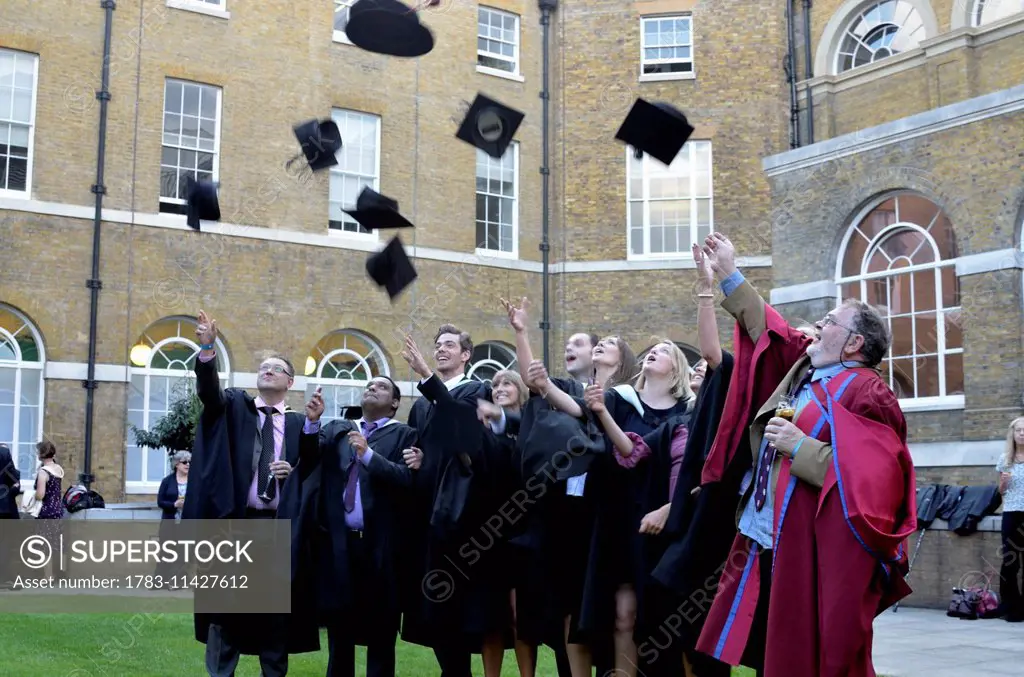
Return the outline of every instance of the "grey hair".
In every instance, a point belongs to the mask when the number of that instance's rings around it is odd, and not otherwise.
[[[879,364],[888,351],[891,343],[891,335],[886,320],[880,311],[875,307],[856,299],[848,299],[842,304],[854,309],[853,321],[855,330],[864,337],[864,343],[860,351],[868,367],[874,367]]]
[[[192,456],[191,452],[187,451],[178,451],[173,455],[172,460],[172,467],[174,467],[178,464],[184,461],[190,461]]]

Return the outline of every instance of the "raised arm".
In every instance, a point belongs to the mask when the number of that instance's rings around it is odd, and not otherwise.
[[[528,316],[527,312],[529,305],[528,297],[523,297],[518,307],[510,301],[500,298],[501,303],[508,315],[509,323],[515,333],[517,362],[520,374],[526,386],[535,392],[540,392],[528,378],[529,367],[534,360],[527,329],[528,321]]]
[[[618,455],[624,458],[629,458],[634,452],[634,443],[618,425],[608,410],[605,403],[605,394],[600,385],[589,385],[585,390],[584,398],[589,409],[596,415],[603,430],[613,444]]]
[[[725,298],[722,305],[742,326],[752,341],[756,342],[765,329],[765,302],[758,292],[748,283],[736,267],[734,245],[722,234],[717,232],[706,238],[703,252],[714,272],[720,281]]]
[[[692,249],[698,272],[697,292],[698,300],[698,339],[702,357],[706,360],[709,371],[718,367],[722,360],[722,350],[718,331],[714,299],[714,274],[700,246],[694,244]]]
[[[218,415],[224,408],[226,399],[217,373],[216,364],[215,342],[217,335],[216,320],[209,318],[205,311],[200,310],[196,330],[196,335],[200,344],[200,351],[195,362],[196,386],[197,395],[202,403],[204,416]]]
[[[528,371],[531,380],[535,383],[536,389],[548,402],[552,407],[576,418],[583,418],[585,413],[577,401],[572,397],[557,387],[550,379],[542,361],[535,360],[530,363]]]

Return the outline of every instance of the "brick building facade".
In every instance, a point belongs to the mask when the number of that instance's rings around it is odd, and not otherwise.
[[[346,0],[251,5],[230,0],[123,0],[113,13],[101,245],[92,472],[107,501],[149,499],[165,471],[163,453],[134,447],[127,422],[150,428],[169,405],[194,349],[194,318],[201,307],[220,320],[224,383],[252,388],[261,354],[274,349],[290,355],[298,372],[290,403],[298,408],[314,385],[324,385],[332,406],[350,402],[369,373],[388,373],[403,386],[403,417],[416,390],[400,353],[400,337],[409,330],[425,346],[440,323],[453,320],[475,337],[474,375],[483,378],[515,357],[497,296],[530,296],[539,321],[542,295],[542,44],[539,8],[527,0],[447,1],[420,14],[435,34],[435,50],[418,60],[400,60],[362,52],[345,41]],[[930,472],[980,474],[989,465],[1024,392],[1021,261],[1024,15],[972,0],[905,0],[868,12],[879,2],[794,2],[795,83],[786,82],[787,3],[762,0],[589,0],[562,3],[552,17],[550,104],[551,369],[559,372],[563,340],[575,330],[622,334],[640,352],[658,335],[696,346],[691,242],[715,228],[736,241],[745,275],[789,317],[816,320],[845,292],[877,294],[882,276],[848,274],[884,244],[850,232],[897,226],[889,205],[929,220],[893,241],[927,243],[937,260],[911,262],[946,286],[929,308],[917,286],[912,320],[895,319],[904,360],[893,359],[894,386],[903,390],[916,462]],[[9,1],[0,20],[0,136],[0,162],[0,421],[0,438],[17,441],[20,466],[31,464],[32,444],[43,434],[56,441],[69,472],[81,471],[94,206],[104,12],[97,4]],[[366,277],[363,261],[391,235],[360,233],[341,211],[367,183],[395,199],[417,228],[400,233],[421,277],[394,305]],[[673,102],[697,129],[671,168],[665,168],[613,140],[616,130],[636,97]],[[466,107],[480,91],[527,115],[504,159],[492,161],[453,137]],[[335,118],[346,140],[339,166],[314,176],[286,162],[300,151],[290,127],[303,119]],[[178,179],[190,173],[219,180],[222,219],[195,232],[184,225]],[[850,46],[857,31],[872,36],[868,53]],[[797,103],[799,132],[791,130],[792,98]],[[860,16],[887,18],[855,30]],[[813,100],[813,137],[806,107]],[[723,339],[732,328],[721,314]]]

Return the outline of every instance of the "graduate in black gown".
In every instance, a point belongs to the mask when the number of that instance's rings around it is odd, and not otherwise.
[[[188,499],[183,506],[182,520],[241,519],[290,519],[298,506],[287,481],[298,463],[305,416],[287,409],[284,400],[295,374],[291,363],[281,355],[269,356],[260,363],[256,399],[240,388],[223,389],[217,372],[216,322],[200,309],[196,334],[202,348],[195,360],[196,390],[203,407],[197,430],[187,488]],[[319,636],[313,615],[306,606],[308,599],[294,593],[296,578],[294,570],[291,614],[195,613],[195,638],[206,645],[206,670],[213,677],[233,675],[241,655],[258,655],[263,675],[280,676],[287,674],[289,653],[319,651]]]
[[[412,337],[407,337],[402,356],[422,379],[417,387],[422,395],[409,412],[409,425],[416,429],[423,454],[422,465],[415,482],[415,506],[409,531],[407,587],[401,638],[433,649],[444,677],[470,677],[471,653],[480,652],[484,637],[507,626],[507,598],[493,581],[492,571],[494,548],[480,541],[480,527],[490,515],[486,513],[488,484],[494,475],[483,428],[477,418],[477,400],[491,400],[489,385],[467,378],[464,371],[473,351],[470,335],[448,323],[440,327],[433,340],[436,371],[430,369]]]
[[[395,677],[395,646],[400,619],[401,524],[412,508],[413,472],[403,459],[405,452],[416,449],[417,431],[394,418],[402,400],[398,387],[388,376],[377,376],[368,381],[354,419],[333,419],[321,428],[318,414],[310,417],[306,429],[318,438],[310,453],[301,458],[301,512],[293,524],[293,539],[309,561],[304,580],[309,586],[307,593],[315,599],[319,625],[328,629],[329,655],[327,677],[355,677],[355,645],[367,646],[366,677]],[[323,406],[318,392],[313,399]]]

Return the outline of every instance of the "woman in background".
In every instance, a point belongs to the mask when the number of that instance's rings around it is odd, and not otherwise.
[[[996,469],[1000,474],[999,488],[1003,501],[1002,524],[1002,543],[1003,561],[1000,574],[1001,585],[1000,590],[1002,606],[1006,614],[1005,620],[1009,622],[1024,622],[1024,590],[1020,580],[1022,566],[1021,559],[1024,555],[1024,417],[1018,417],[1011,422],[1007,436],[1006,449]]]
[[[38,532],[52,544],[57,543],[61,532],[61,521],[64,516],[64,507],[62,501],[62,480],[64,476],[64,469],[55,461],[56,449],[53,443],[45,439],[36,444],[38,457],[41,464],[36,476],[35,486],[36,498],[43,504],[37,517]],[[52,577],[52,560],[45,565],[45,576]]]
[[[180,520],[184,503],[191,458],[191,453],[187,451],[180,451],[175,453],[172,460],[174,470],[162,480],[157,496],[157,502],[162,511],[161,523],[159,529],[159,541],[175,540],[173,534],[175,526]],[[160,562],[154,574],[164,577],[163,585],[173,588],[178,587],[172,577],[183,572],[185,566],[180,557],[177,562]]]

